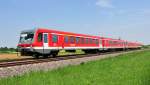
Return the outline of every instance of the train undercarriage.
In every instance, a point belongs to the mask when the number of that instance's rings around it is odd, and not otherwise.
[[[46,52],[45,54],[43,49],[39,50],[38,48],[38,50],[32,49],[27,49],[23,48],[18,50],[20,52],[21,56],[31,56],[38,59],[38,58],[42,57],[43,58],[53,57],[57,57],[60,50],[48,50],[47,54]],[[132,50],[141,49],[139,48],[115,48],[111,49],[113,48],[109,49],[108,48],[106,49],[83,49],[81,50],[85,53],[83,54],[97,54],[98,52],[98,54],[106,52],[110,52],[121,51],[125,51]],[[77,49],[74,49],[70,50],[64,50],[67,52],[72,52],[72,53],[77,51],[75,50]]]

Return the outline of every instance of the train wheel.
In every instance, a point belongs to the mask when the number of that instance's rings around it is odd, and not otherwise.
[[[56,57],[57,55],[57,53],[53,53],[52,56],[52,57]]]
[[[43,55],[43,58],[48,58],[48,55]]]
[[[57,56],[59,51],[55,51],[57,52],[52,52],[51,56],[52,54],[52,57],[56,57]]]
[[[37,59],[39,59],[39,55],[37,54],[33,54],[32,56]]]

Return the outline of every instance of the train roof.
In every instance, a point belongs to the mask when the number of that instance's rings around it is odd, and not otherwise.
[[[37,31],[35,30],[37,29],[29,29],[21,31],[21,33],[33,32]]]
[[[47,28],[36,28],[34,29],[30,29],[21,31],[21,33],[33,32],[38,31],[43,32],[47,32],[58,33],[71,36],[81,36],[90,37],[102,39],[107,40],[119,41],[131,43],[139,44],[143,45],[141,43],[128,41],[126,40],[116,39],[105,37],[96,36],[84,34],[76,33],[70,32],[60,31]]]
[[[96,36],[84,34],[76,33],[70,32],[60,31],[51,29],[43,28],[37,28],[37,30],[41,32],[46,32],[44,31],[49,32],[58,33],[67,35],[71,36],[75,36],[73,35],[78,36],[84,36],[89,37],[100,38],[100,36]]]

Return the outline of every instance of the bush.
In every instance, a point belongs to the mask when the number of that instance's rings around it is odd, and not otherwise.
[[[16,52],[16,48],[12,48],[4,47],[0,47],[0,53],[9,53]]]

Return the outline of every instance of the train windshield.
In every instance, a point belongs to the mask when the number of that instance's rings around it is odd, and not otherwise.
[[[29,44],[33,42],[34,34],[33,32],[28,32],[24,33],[21,33],[20,37],[20,41],[18,42],[22,43]]]

